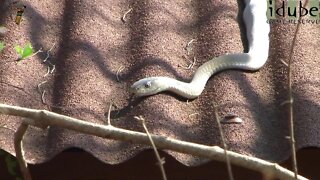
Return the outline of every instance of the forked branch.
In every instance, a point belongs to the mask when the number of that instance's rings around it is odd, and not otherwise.
[[[146,133],[136,132],[111,126],[96,124],[59,114],[44,110],[38,110],[3,104],[0,104],[0,113],[15,116],[25,117],[22,121],[30,125],[42,127],[49,126],[55,126],[95,136],[117,140],[134,142],[135,143],[149,145],[150,141]],[[225,150],[217,146],[208,146],[174,139],[156,135],[151,135],[155,145],[159,149],[165,149],[206,158],[221,161],[225,161]],[[275,163],[268,162],[254,157],[247,156],[237,153],[228,150],[227,153],[231,163],[240,166],[267,174],[269,176],[281,179],[294,179],[294,173],[282,167]],[[298,179],[303,180],[307,178],[298,175]]]

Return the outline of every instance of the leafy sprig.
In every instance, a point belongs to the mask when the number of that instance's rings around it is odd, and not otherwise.
[[[18,59],[19,61],[27,58],[32,55],[33,55],[34,51],[32,46],[31,43],[27,43],[24,47],[23,49],[21,46],[17,45],[15,47],[16,52],[19,54],[19,59]]]

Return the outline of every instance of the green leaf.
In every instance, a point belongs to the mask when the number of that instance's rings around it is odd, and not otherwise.
[[[16,45],[15,48],[16,51],[19,55],[21,59],[23,54],[23,49],[18,45]]]
[[[33,48],[31,44],[29,42],[24,48],[23,50],[22,59],[24,59],[32,55],[33,53]]]
[[[33,48],[31,44],[32,43],[30,43],[26,44],[26,45],[23,49],[21,46],[17,45],[15,47],[16,52],[19,54],[19,59],[17,60],[22,60],[32,55],[33,53]]]
[[[0,42],[0,52],[5,48],[5,44],[2,42]]]

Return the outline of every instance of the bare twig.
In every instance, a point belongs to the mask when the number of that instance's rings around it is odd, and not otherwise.
[[[189,70],[194,66],[197,60],[196,61],[196,57],[194,57],[193,60],[193,62],[186,67],[185,66],[181,66],[181,67],[186,69]]]
[[[163,165],[165,162],[164,158],[161,158],[158,152],[154,142],[147,128],[145,123],[145,119],[141,116],[135,116],[134,118],[140,121],[141,121],[141,122],[146,133],[148,137],[153,148],[155,154],[158,161],[158,164],[160,168],[162,175],[163,179],[166,180],[167,180],[167,179],[164,167]]]
[[[224,135],[222,127],[220,122],[220,118],[217,111],[217,108],[214,104],[213,106],[213,110],[216,118],[215,118],[218,125],[218,128],[220,133],[221,139],[223,146],[225,157],[226,162],[228,171],[228,175],[230,180],[234,180],[232,169],[229,157],[227,153],[227,146]]]
[[[293,98],[292,96],[290,100],[287,100],[281,103],[280,105],[282,106],[288,104],[293,104]]]
[[[112,102],[110,102],[108,110],[107,121],[107,125],[111,126],[111,122],[110,113],[111,115]]]
[[[229,116],[225,116],[222,120],[221,118],[220,123],[225,124],[240,124],[244,121],[239,117],[238,117],[235,115],[227,115]]]
[[[287,63],[283,60],[281,58],[280,62],[281,62],[287,67],[288,67],[288,63]]]
[[[42,82],[37,85],[37,89],[40,94],[42,94],[41,87],[43,84],[47,83],[47,81],[44,81]]]
[[[3,104],[0,103],[0,113],[13,116],[26,117],[21,121],[37,127],[56,126],[67,129],[72,130],[91,135],[94,135],[99,137],[125,141],[149,145],[150,141],[147,134],[139,132],[118,128],[111,126],[102,125],[90,122],[85,120],[81,120],[63,115],[44,110],[38,110]],[[166,149],[178,152],[207,158],[220,161],[225,161],[225,155],[224,150],[217,146],[208,146],[174,139],[157,135],[151,135],[152,138],[158,149]],[[282,167],[275,163],[268,162],[254,157],[244,155],[231,151],[227,151],[227,153],[231,163],[253,170],[269,174],[279,179],[294,179],[294,173]],[[302,176],[298,176],[298,179],[305,180],[307,179]]]
[[[52,65],[52,70],[51,68],[50,74],[52,74],[53,73],[55,69],[55,65]]]
[[[45,89],[42,93],[41,98],[42,103],[46,105],[45,99],[45,95],[46,91]]]
[[[187,44],[185,47],[186,52],[187,50],[187,55],[190,55],[190,49],[192,50],[192,48],[190,48],[191,46],[194,41],[196,41],[196,39],[191,39]]]
[[[28,169],[27,164],[24,158],[23,146],[22,139],[23,141],[23,137],[29,125],[23,122],[19,127],[16,132],[14,138],[14,144],[16,155],[17,160],[19,164],[21,172],[25,180],[32,180],[31,175]]]
[[[289,104],[289,114],[290,132],[291,142],[292,156],[292,160],[294,172],[294,175],[295,179],[298,179],[298,168],[296,155],[295,138],[294,128],[293,111],[293,101],[292,82],[292,66],[291,68],[292,62],[294,49],[297,37],[300,27],[300,23],[298,23],[296,28],[289,53],[288,69],[287,73],[288,77],[288,98],[290,103]],[[306,7],[308,0],[306,0],[303,6],[304,7]],[[301,16],[300,15],[299,20],[301,19]]]
[[[126,22],[126,18],[127,14],[131,12],[133,9],[134,8],[130,8],[127,12],[125,12],[121,19],[124,24]]]
[[[45,106],[46,104],[45,99],[45,95],[46,91],[45,90],[41,91],[41,86],[47,82],[48,81],[44,81],[40,83],[37,85],[37,90],[41,96],[41,101]]]
[[[46,77],[50,72],[50,68],[51,67],[47,66],[47,71],[45,75],[42,77]]]
[[[120,79],[119,74],[124,68],[124,66],[120,66],[116,73],[116,77],[118,82],[120,82]]]
[[[191,113],[193,114],[189,114],[188,117],[191,118],[193,116],[199,115],[199,113]]]
[[[47,55],[45,59],[44,58],[43,63],[45,63],[48,59],[50,57],[50,53],[54,47],[56,43],[54,43],[52,47],[47,51]]]
[[[11,131],[16,132],[16,130],[9,128],[5,126],[0,126],[0,129],[5,129]]]

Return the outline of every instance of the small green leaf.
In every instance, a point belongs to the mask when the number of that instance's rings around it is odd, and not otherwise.
[[[33,53],[33,48],[31,44],[29,42],[24,48],[23,50],[22,59],[24,59],[32,55]]]
[[[5,44],[2,42],[0,42],[0,52],[5,48]]]
[[[16,52],[18,53],[21,58],[22,58],[23,53],[23,49],[18,45],[16,45],[15,48]]]
[[[22,60],[32,55],[33,53],[33,48],[31,44],[32,43],[30,43],[26,44],[26,45],[23,49],[21,46],[17,45],[15,47],[16,52],[19,54],[19,58],[18,61],[21,60]]]

